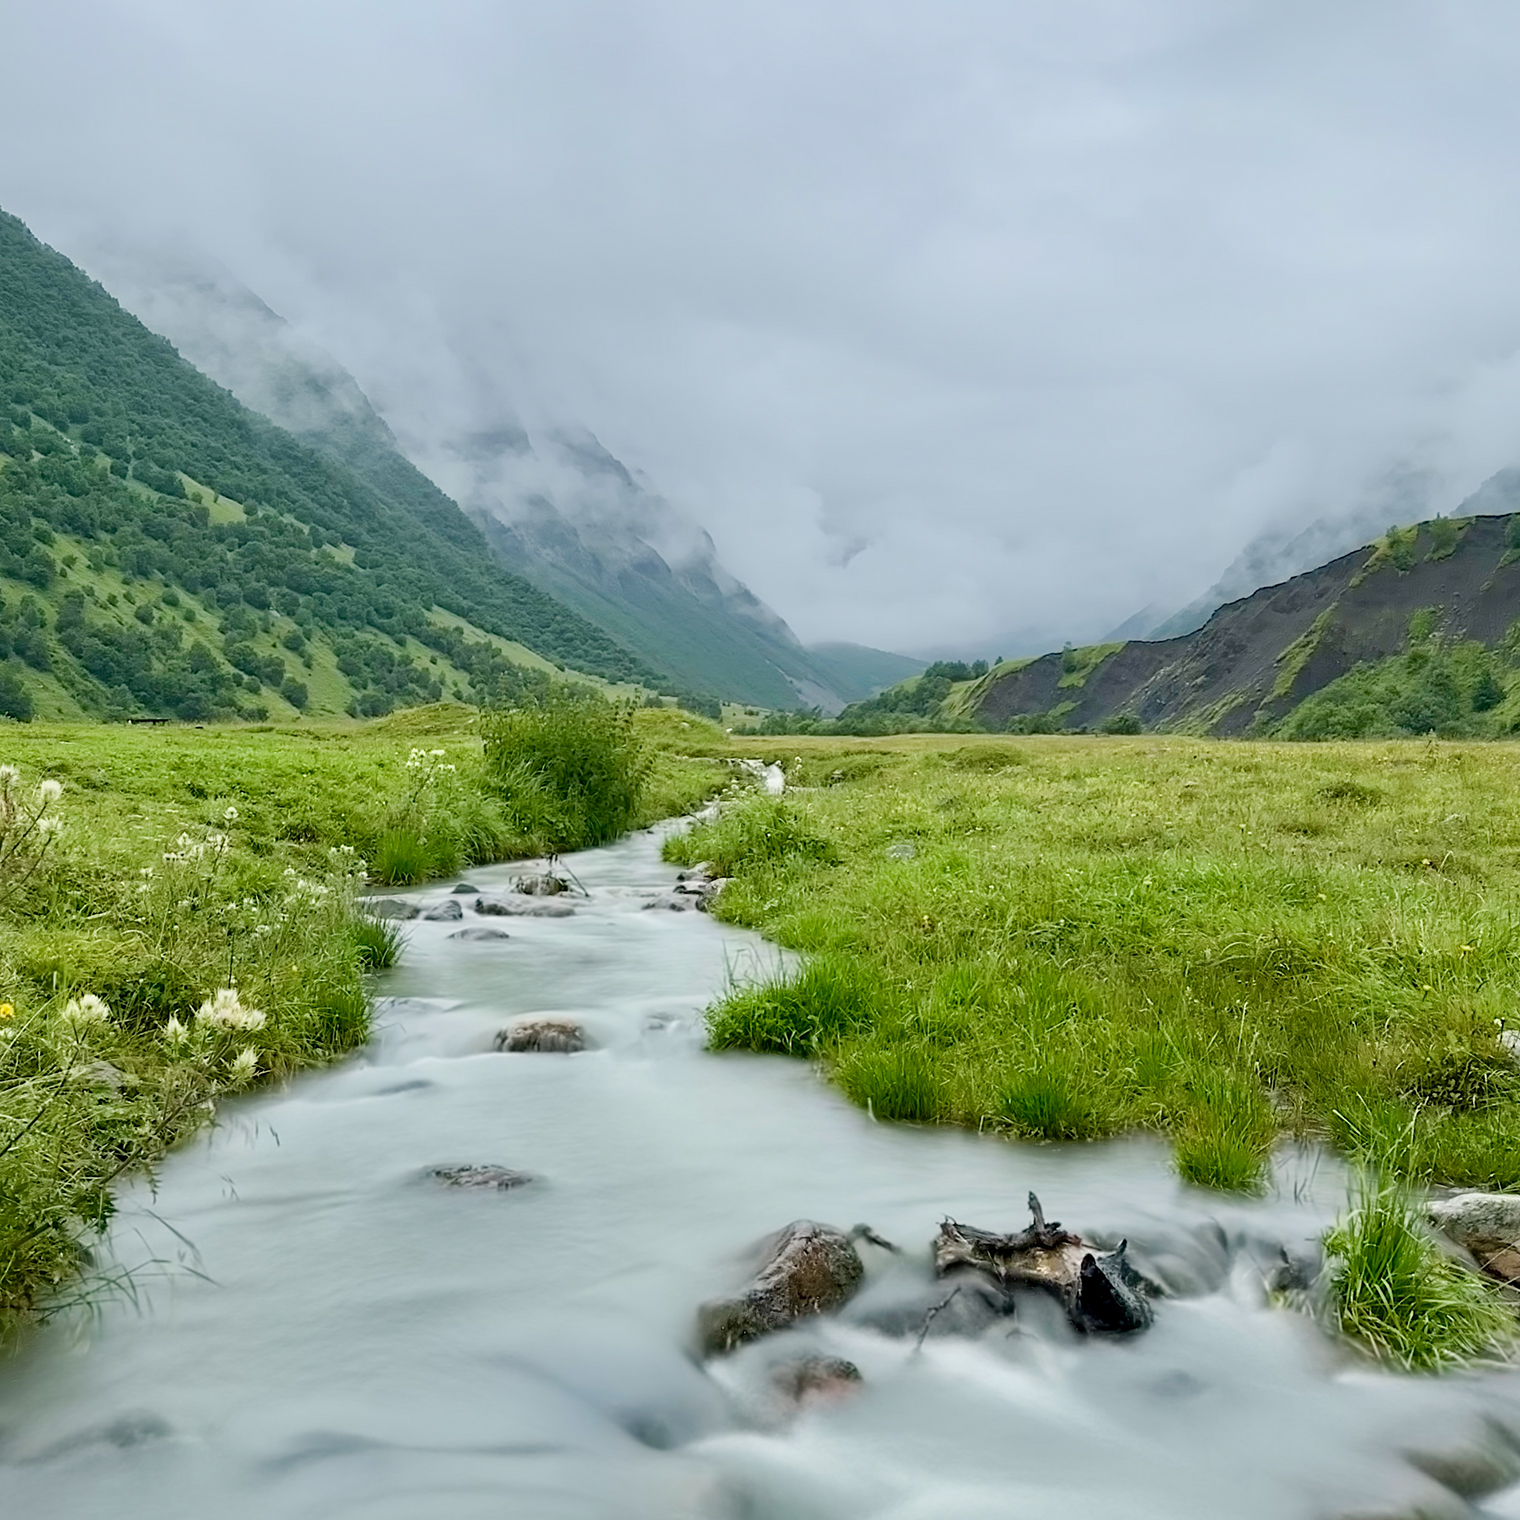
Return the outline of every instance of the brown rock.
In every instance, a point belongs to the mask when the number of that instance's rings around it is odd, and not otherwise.
[[[698,1310],[698,1336],[704,1354],[718,1354],[789,1325],[802,1318],[838,1308],[856,1292],[863,1276],[863,1266],[851,1238],[835,1228],[807,1221],[795,1221],[770,1240],[762,1264],[749,1285],[735,1297],[709,1301]]]

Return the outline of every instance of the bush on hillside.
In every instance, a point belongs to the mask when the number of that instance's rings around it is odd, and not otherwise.
[[[610,702],[589,690],[561,686],[522,706],[489,712],[482,723],[487,775],[502,797],[511,824],[547,850],[573,850],[608,843],[634,824],[651,763],[635,731],[633,705]]]

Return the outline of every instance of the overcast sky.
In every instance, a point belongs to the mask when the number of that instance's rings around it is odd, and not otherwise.
[[[66,252],[106,236],[193,239],[329,348],[381,402],[457,418],[460,373],[477,376],[529,418],[579,420],[709,528],[725,561],[808,639],[849,638],[910,651],[1000,651],[1018,641],[1092,638],[1143,604],[1187,602],[1262,528],[1362,508],[1390,476],[1425,481],[1429,511],[1443,510],[1520,452],[1520,14],[1513,0],[1065,0],[668,2],[664,0],[0,0],[0,203]]]

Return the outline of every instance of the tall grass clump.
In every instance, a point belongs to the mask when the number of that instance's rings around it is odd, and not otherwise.
[[[575,850],[610,842],[635,824],[651,762],[639,737],[632,704],[611,702],[588,690],[560,686],[538,702],[485,714],[482,726],[487,779],[501,796],[510,824],[544,850]]]
[[[1471,1361],[1499,1356],[1513,1348],[1519,1331],[1513,1306],[1505,1301],[1498,1289],[1443,1255],[1423,1226],[1403,1191],[1396,1184],[1370,1175],[1362,1182],[1352,1210],[1325,1238],[1332,1259],[1331,1301],[1339,1328],[1379,1357],[1409,1370],[1434,1371]]]
[[[814,955],[795,973],[782,973],[754,985],[733,987],[707,1014],[709,1045],[716,1050],[741,1049],[814,1058],[837,1045],[845,1036],[876,1023],[891,1000],[877,973],[868,964],[841,954]]]
[[[847,1047],[834,1064],[832,1076],[845,1093],[877,1118],[885,1120],[926,1123],[940,1119],[944,1113],[944,1084],[932,1052],[914,1044],[884,1044],[867,1040]]]
[[[752,796],[722,809],[718,816],[666,841],[665,858],[682,864],[710,861],[720,876],[734,876],[747,869],[805,862],[833,864],[841,859],[837,847],[817,831],[798,805],[782,798]]]

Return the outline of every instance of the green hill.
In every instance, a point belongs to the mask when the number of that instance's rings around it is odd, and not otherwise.
[[[494,561],[477,527],[426,479],[399,460],[388,477],[364,479],[249,410],[182,359],[62,256],[38,242],[17,219],[0,212],[0,658],[0,708],[14,716],[259,716],[301,709],[371,713],[440,696],[480,695],[501,684],[538,679],[551,663],[615,682],[671,683],[603,631]]]

